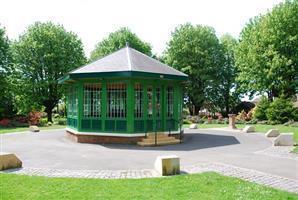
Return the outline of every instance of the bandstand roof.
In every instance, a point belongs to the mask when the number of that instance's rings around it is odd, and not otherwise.
[[[170,79],[176,79],[185,80],[187,79],[187,75],[152,58],[132,48],[127,46],[113,53],[91,63],[84,66],[78,68],[68,73],[68,78],[80,78],[118,76],[129,76],[150,77]],[[67,77],[62,78],[59,82],[64,82]]]

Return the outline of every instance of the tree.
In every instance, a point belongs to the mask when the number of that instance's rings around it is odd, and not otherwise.
[[[253,116],[255,119],[260,120],[267,120],[267,116],[266,114],[268,109],[270,105],[269,99],[264,96],[263,95],[260,99],[260,100],[254,109]]]
[[[60,25],[56,25],[50,22],[44,23],[37,22],[28,28],[27,31],[13,44],[12,48],[17,70],[19,73],[20,84],[21,84],[19,92],[24,99],[20,100],[35,105],[41,105],[45,107],[45,112],[47,113],[48,121],[52,122],[52,110],[57,104],[63,93],[61,86],[58,85],[57,79],[61,77],[71,70],[86,63],[86,60],[84,55],[82,42],[74,33],[68,32]]]
[[[9,78],[10,74],[11,76],[12,67],[11,63],[12,61],[10,49],[10,42],[8,38],[5,34],[5,29],[0,27],[0,95],[0,119],[4,117],[9,117],[15,113],[15,110],[13,104],[13,96],[11,90],[11,86]]]
[[[297,87],[298,61],[298,39],[297,35],[298,31],[298,0],[294,0],[292,1],[286,1],[273,8],[272,11],[264,15],[256,17],[250,21],[242,31],[239,44],[236,51],[236,64],[239,68],[239,74],[238,79],[241,83],[243,88],[252,94],[257,93],[267,93],[270,100],[272,101],[274,97],[278,97],[283,96],[287,98],[295,95],[295,87]]]
[[[295,109],[292,102],[289,100],[282,98],[275,98],[273,102],[271,102],[266,112],[266,115],[268,119],[271,123],[274,123],[279,124],[287,122],[294,119],[295,115]]]
[[[237,71],[235,64],[234,52],[237,45],[237,40],[230,35],[226,34],[220,38],[220,40],[222,57],[219,70],[218,79],[218,85],[210,89],[212,92],[209,98],[209,100],[212,104],[216,111],[220,111],[226,117],[236,105],[239,101],[239,92],[237,89],[237,85],[235,79],[236,79]]]
[[[108,37],[104,39],[96,45],[95,49],[91,52],[90,59],[92,61],[96,60],[107,55],[116,51],[126,46],[127,43],[130,47],[131,47],[149,56],[152,56],[151,48],[150,44],[141,40],[136,34],[131,32],[128,28],[120,28],[120,29],[112,33],[110,33]]]
[[[185,24],[177,27],[173,33],[171,39],[168,44],[167,49],[165,53],[166,63],[184,72],[189,75],[189,80],[186,87],[187,89],[187,94],[189,98],[189,107],[194,106],[195,110],[193,114],[197,114],[210,93],[210,89],[216,87],[218,84],[219,70],[222,57],[220,44],[218,38],[216,37],[214,29],[210,27],[198,25],[194,26],[190,24]]]

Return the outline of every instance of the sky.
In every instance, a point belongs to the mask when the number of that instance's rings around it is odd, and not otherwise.
[[[63,25],[67,31],[73,31],[80,37],[84,45],[85,52],[88,57],[96,44],[104,38],[110,33],[122,27],[128,27],[143,40],[150,43],[153,49],[153,53],[160,55],[164,51],[173,31],[177,25],[189,22],[193,24],[199,24],[211,26],[215,29],[218,36],[228,33],[237,38],[242,29],[250,18],[266,12],[281,1],[277,0],[203,0],[149,0],[145,1],[139,0],[48,0],[1,0],[0,15],[0,25],[5,27],[7,34],[10,39],[17,39],[19,35],[25,31],[27,27],[37,21],[50,21]]]

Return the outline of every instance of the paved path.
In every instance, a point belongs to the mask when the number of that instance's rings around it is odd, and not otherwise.
[[[232,166],[220,163],[206,163],[204,164],[200,164],[188,166],[185,166],[181,168],[182,173],[191,174],[206,172],[210,172],[210,171],[219,173],[223,175],[230,176],[256,183],[287,191],[295,193],[298,193],[298,181],[296,180],[286,178],[265,173],[260,172],[253,170]],[[152,169],[138,170],[81,170],[53,169],[31,168],[22,168],[14,170],[7,170],[3,173],[9,173],[36,176],[59,177],[86,178],[116,179],[133,178],[131,179],[161,177],[156,171]]]
[[[36,175],[50,174],[59,176],[84,177],[86,176],[104,178],[117,177],[156,177],[155,172],[151,170],[156,156],[174,154],[180,157],[182,169],[186,166],[199,166],[196,173],[203,169],[210,171],[216,171],[223,174],[228,175],[226,171],[220,171],[210,165],[204,168],[204,164],[220,163],[220,165],[229,166],[232,168],[252,170],[253,173],[262,173],[271,177],[279,177],[288,181],[298,181],[298,166],[297,155],[288,153],[289,149],[281,149],[272,148],[272,142],[266,138],[263,134],[253,133],[246,134],[238,131],[222,130],[212,130],[203,129],[199,130],[185,130],[185,138],[184,143],[176,145],[159,147],[149,147],[145,148],[132,145],[106,145],[84,144],[75,143],[67,139],[64,134],[64,130],[56,130],[42,131],[38,133],[6,134],[0,135],[2,151],[16,153],[23,162],[23,169],[15,173],[37,174]],[[188,173],[191,168],[184,168]]]

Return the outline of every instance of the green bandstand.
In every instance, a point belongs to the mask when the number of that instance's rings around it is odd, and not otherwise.
[[[156,60],[130,47],[126,47],[96,61],[76,69],[70,72],[64,77],[59,80],[59,83],[66,85],[67,91],[67,135],[78,142],[97,143],[134,143],[145,137],[149,133],[155,132],[175,135],[179,133],[179,125],[182,117],[183,97],[183,84],[187,79],[187,75]]]

